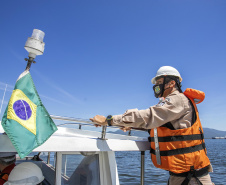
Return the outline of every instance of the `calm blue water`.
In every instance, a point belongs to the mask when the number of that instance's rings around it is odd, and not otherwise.
[[[207,154],[212,164],[214,172],[210,174],[213,182],[217,185],[226,185],[226,139],[205,139],[207,150]],[[116,160],[117,162],[120,181],[120,185],[140,185],[140,152],[116,152]],[[169,178],[168,172],[157,168],[151,163],[150,154],[147,150],[145,153],[145,185],[155,185],[167,184],[168,176]]]

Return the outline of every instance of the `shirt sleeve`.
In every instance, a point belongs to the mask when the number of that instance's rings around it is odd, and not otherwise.
[[[113,116],[113,121],[112,125],[139,128],[150,129],[158,127],[168,122],[173,121],[178,119],[185,114],[185,110],[183,102],[179,96],[174,95],[174,96],[167,97],[165,100],[161,101],[156,105],[144,110],[133,109],[127,110],[124,114],[120,115],[117,115]]]

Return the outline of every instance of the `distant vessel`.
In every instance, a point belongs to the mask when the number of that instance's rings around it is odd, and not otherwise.
[[[226,139],[226,136],[222,137],[212,137],[212,139]]]

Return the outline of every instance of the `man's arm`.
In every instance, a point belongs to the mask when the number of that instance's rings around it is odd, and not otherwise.
[[[156,105],[144,110],[133,109],[127,110],[124,114],[120,115],[114,115],[113,118],[111,125],[117,126],[130,127],[137,128],[150,129],[158,127],[168,122],[179,119],[180,117],[184,115],[186,111],[184,105],[183,101],[181,100],[180,95],[173,95]],[[98,124],[104,125],[107,125],[106,118],[103,116],[96,116],[90,119]]]

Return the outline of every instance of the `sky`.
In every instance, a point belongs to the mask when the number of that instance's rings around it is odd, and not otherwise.
[[[36,64],[32,64],[30,71],[35,85],[44,105],[50,114],[70,117],[87,119],[97,114],[106,116],[110,114],[122,114],[128,109],[145,109],[158,103],[158,99],[154,97],[151,80],[161,66],[173,66],[179,71],[183,79],[181,89],[192,88],[205,92],[206,98],[198,107],[203,127],[226,131],[226,98],[224,97],[226,90],[225,82],[226,78],[226,0],[106,0],[60,0],[49,1],[41,0],[37,1],[27,0],[15,1],[9,0],[1,0],[0,5],[0,59],[1,63],[0,82],[0,104],[7,84],[7,88],[0,115],[1,120],[18,76],[24,71],[26,64],[25,58],[29,56],[24,47],[27,38],[31,36],[33,29],[39,29],[45,32],[45,49],[44,54],[36,57]]]

